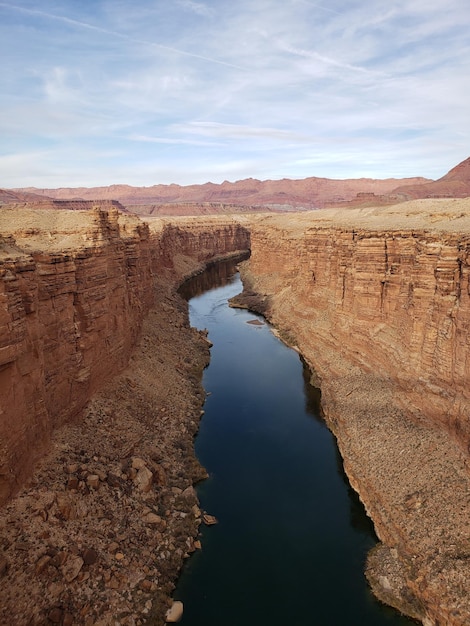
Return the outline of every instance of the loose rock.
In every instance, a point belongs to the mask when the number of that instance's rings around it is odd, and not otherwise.
[[[73,581],[78,575],[84,563],[83,559],[78,556],[70,556],[67,560],[65,564],[62,568],[62,572],[64,577],[67,582]]]
[[[148,492],[151,488],[153,479],[153,474],[148,468],[144,466],[139,469],[135,478],[134,482],[140,491],[144,492]]]
[[[167,611],[165,619],[167,623],[176,623],[180,621],[183,615],[183,603],[179,601],[174,601],[172,607]]]

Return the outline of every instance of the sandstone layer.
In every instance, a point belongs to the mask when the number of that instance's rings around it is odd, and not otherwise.
[[[0,624],[115,624],[163,623],[172,586],[185,558],[198,547],[197,534],[202,517],[192,485],[206,475],[195,459],[191,441],[197,429],[204,397],[200,380],[210,352],[204,335],[188,327],[187,306],[174,291],[181,281],[212,260],[235,255],[249,247],[249,232],[231,219],[144,222],[115,210],[55,211],[29,209],[0,211],[0,309],[1,401],[0,427],[1,501],[9,500],[0,511]]]
[[[248,248],[248,234],[237,223],[202,225],[196,221],[189,221],[186,230],[176,225],[153,221],[152,228],[134,217],[127,217],[115,209],[105,211],[98,208],[91,212],[3,209],[0,213],[0,233],[2,237],[0,251],[0,368],[1,409],[0,434],[2,449],[0,472],[0,502],[4,501],[23,480],[42,453],[53,429],[79,414],[88,400],[108,378],[124,368],[138,336],[143,319],[155,302],[154,284],[157,277],[182,264],[180,277],[191,273],[196,265],[216,256]]]
[[[469,396],[470,250],[470,199],[443,201],[420,201],[375,209],[352,210],[346,213],[334,209],[295,215],[295,220],[286,216],[268,216],[251,221],[252,256],[243,269],[245,292],[236,302],[265,313],[289,343],[297,345],[318,376],[326,419],[337,438],[346,471],[373,521],[382,544],[369,557],[367,574],[377,596],[427,625],[462,625],[470,623],[470,557]]]

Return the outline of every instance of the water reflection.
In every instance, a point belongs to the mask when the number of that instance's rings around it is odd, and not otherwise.
[[[226,261],[212,262],[207,265],[205,270],[193,276],[184,282],[177,291],[187,301],[207,291],[226,285],[230,282],[237,270],[237,265],[250,257],[248,252],[227,260]]]
[[[404,626],[413,623],[381,606],[370,594],[363,572],[366,553],[377,541],[359,500],[348,484],[334,439],[321,418],[320,393],[310,385],[310,373],[297,354],[274,337],[267,324],[257,326],[247,323],[257,317],[247,311],[229,308],[226,301],[242,289],[240,282],[226,267],[216,273],[226,286],[201,293],[189,302],[192,326],[208,329],[212,343],[211,362],[204,375],[204,387],[210,392],[205,405],[205,413],[195,445],[197,455],[211,476],[197,487],[202,508],[220,519],[216,526],[202,529],[202,550],[188,561],[174,596],[184,602],[183,626],[286,626]]]

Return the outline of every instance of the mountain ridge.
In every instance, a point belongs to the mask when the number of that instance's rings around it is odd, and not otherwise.
[[[336,206],[344,207],[389,204],[412,199],[435,197],[470,197],[470,157],[454,167],[442,177],[436,180],[420,177],[375,179],[363,177],[354,179],[335,179],[316,177],[298,179],[260,180],[253,177],[231,182],[195,184],[191,185],[159,184],[141,187],[123,184],[95,187],[64,187],[55,189],[30,187],[0,190],[0,203],[19,202],[8,197],[27,195],[29,200],[51,199],[64,201],[115,200],[139,215],[163,214],[167,210],[174,215],[206,214],[213,207],[213,212],[220,212],[217,202],[235,212],[251,210],[260,210],[260,206],[274,211],[314,209]],[[161,204],[160,211],[155,209]]]

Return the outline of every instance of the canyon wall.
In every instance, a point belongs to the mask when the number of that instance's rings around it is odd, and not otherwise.
[[[20,209],[2,209],[0,216],[0,504],[17,491],[47,447],[54,429],[79,415],[90,398],[104,383],[125,367],[139,334],[143,319],[155,302],[155,281],[164,279],[175,285],[210,259],[249,249],[249,234],[243,227],[227,218],[204,223],[190,220],[180,224],[154,220],[147,224],[134,217],[124,215],[116,209],[84,211],[52,211],[24,207]]]
[[[470,624],[470,573],[469,470],[469,389],[468,326],[470,302],[470,200],[415,201],[389,207],[277,215],[171,219],[147,218],[143,221],[114,208],[68,211],[24,207],[0,210],[0,504],[16,492],[46,449],[55,428],[81,415],[90,398],[126,366],[150,310],[160,307],[170,319],[174,311],[167,296],[186,277],[208,262],[251,249],[252,257],[244,266],[245,304],[264,312],[288,343],[296,344],[317,375],[327,422],[337,438],[347,474],[373,520],[381,543],[369,556],[366,573],[377,596],[429,626]],[[174,367],[182,372],[193,366],[181,347]],[[132,382],[126,406],[135,409],[137,381]],[[132,445],[121,453],[117,442],[117,456],[131,457]],[[174,332],[183,334],[182,322],[174,320]],[[163,416],[171,415],[170,399]]]
[[[327,422],[337,437],[347,473],[372,518],[383,545],[369,557],[368,575],[377,596],[427,624],[467,624],[470,620],[470,601],[466,587],[470,574],[467,549],[470,545],[468,452],[470,439],[469,346],[470,297],[470,200],[419,201],[389,208],[353,210],[346,213],[330,210],[295,216],[268,216],[251,222],[252,254],[243,271],[245,293],[240,301],[265,313],[288,342],[297,345],[318,376]]]

